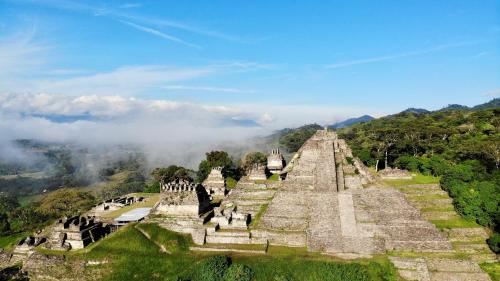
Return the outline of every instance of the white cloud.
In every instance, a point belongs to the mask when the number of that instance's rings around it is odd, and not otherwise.
[[[254,90],[249,90],[233,88],[220,87],[202,86],[194,86],[174,85],[168,85],[163,87],[164,89],[171,90],[192,91],[204,91],[209,92],[230,93],[256,93],[256,91]]]
[[[209,67],[187,68],[178,68],[160,65],[156,66],[152,65],[147,65],[143,66],[131,66],[121,67],[111,71],[98,73],[90,75],[85,75],[66,78],[55,79],[37,80],[31,81],[30,89],[34,92],[42,92],[61,93],[75,95],[134,95],[142,93],[149,89],[159,88],[173,82],[193,79],[216,73],[216,69]],[[26,89],[26,83],[22,86]]]
[[[495,97],[496,97],[500,96],[500,88],[492,90],[486,92],[482,94],[482,96]]]
[[[21,35],[17,35],[10,37],[0,39],[0,78],[8,76],[23,74],[44,65],[47,61],[45,56],[41,55],[47,52],[49,46],[33,42],[33,32],[30,33]]]
[[[463,46],[477,44],[477,41],[467,41],[465,42],[454,43],[448,44],[438,45],[434,47],[427,49],[402,53],[388,55],[376,57],[362,59],[343,62],[336,63],[325,66],[325,68],[330,69],[342,68],[357,65],[368,64],[373,63],[393,60],[401,58],[411,57],[423,55],[433,53]]]
[[[36,1],[26,0],[18,0],[17,2],[32,4],[68,11],[89,14],[93,16],[97,16],[106,17],[112,20],[134,21],[142,24],[153,25],[157,27],[168,27],[204,36],[237,42],[246,42],[246,40],[217,31],[194,25],[176,21],[162,19],[150,16],[134,14],[126,12],[124,11],[133,8],[137,8],[142,5],[138,3],[126,3],[118,7],[120,9],[114,9],[110,7],[101,5],[92,5],[86,4],[82,1],[54,0],[40,0]],[[158,32],[162,33],[161,31],[135,24],[128,25],[139,30],[149,32],[141,29],[151,29],[149,33],[161,36]]]
[[[148,27],[131,22],[129,21],[119,20],[117,21],[121,23],[132,27],[140,31],[155,35],[156,36],[166,40],[181,44],[190,47],[194,48],[201,49],[201,46],[187,42],[179,38],[153,28]]]
[[[142,7],[142,4],[138,3],[126,3],[119,6],[119,8],[123,9],[127,9],[138,8]]]

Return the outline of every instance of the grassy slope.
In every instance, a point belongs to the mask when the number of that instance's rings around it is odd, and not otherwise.
[[[6,236],[0,236],[0,249],[9,249],[11,248],[22,239],[26,237],[28,235],[25,233],[17,233],[12,235]]]
[[[190,238],[163,229],[153,224],[140,224],[136,226],[147,232],[156,243],[164,245],[172,254],[161,253],[159,247],[147,238],[137,229],[132,225],[127,226],[86,250],[70,254],[68,258],[77,259],[100,260],[108,260],[108,264],[100,266],[105,275],[104,280],[176,280],[177,276],[189,277],[199,261],[213,254],[189,252],[187,250],[191,242]],[[376,280],[397,280],[393,269],[386,258],[380,258],[369,261],[365,260],[348,263],[334,260],[328,257],[309,253],[302,249],[296,249],[277,247],[271,247],[269,254],[260,256],[237,254],[231,255],[233,263],[241,263],[250,266],[255,273],[254,280],[275,280],[275,275],[287,278],[279,280],[299,280],[303,281],[330,280]]]

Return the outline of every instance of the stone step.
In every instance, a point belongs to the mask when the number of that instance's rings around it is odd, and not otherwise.
[[[190,247],[191,252],[192,251],[215,252],[232,252],[236,253],[255,254],[266,254],[267,250],[267,245],[265,244],[261,246],[245,247],[247,246],[243,247],[238,245],[230,244],[206,244],[206,245],[199,247]]]
[[[206,243],[223,244],[251,244],[251,242],[250,237],[230,236],[214,236],[210,235],[209,237],[207,234],[206,239]]]
[[[479,273],[457,272],[430,272],[430,281],[440,281],[444,280],[457,281],[492,281],[487,273]]]
[[[214,232],[207,232],[207,236],[227,237],[245,237],[249,238],[250,237],[250,233],[245,231],[216,231]]]
[[[409,250],[419,252],[452,252],[452,247],[448,241],[436,240],[424,240],[420,241],[410,240],[386,240],[385,246],[388,251],[394,251],[392,250],[401,251],[407,251]]]
[[[254,199],[270,199],[274,196],[275,192],[276,191],[266,190],[255,191],[253,190],[251,191],[243,191],[238,194],[238,197],[241,199],[247,199],[245,198]]]
[[[489,261],[494,261],[496,260],[496,256],[490,249],[486,243],[478,244],[480,243],[475,243],[467,244],[469,243],[464,244],[460,243],[458,244],[454,244],[454,248],[457,252],[466,254],[473,260],[482,262]]]
[[[237,199],[239,200],[235,200],[235,202],[236,206],[240,206],[257,205],[261,205],[266,204],[270,202],[270,200],[264,199],[249,199],[251,200]]]
[[[434,211],[430,212],[422,212],[422,217],[427,220],[443,220],[454,219],[459,217],[455,211]]]
[[[452,203],[453,202],[451,198],[445,198],[441,199],[434,199],[415,201],[411,201],[410,199],[411,204],[415,206],[420,209],[425,208],[436,207],[453,206]]]
[[[485,254],[470,254],[469,257],[471,261],[474,261],[479,263],[488,262],[498,262],[498,259],[496,254],[492,253],[487,253],[489,254],[483,253]]]
[[[426,189],[428,190],[433,189],[437,189],[441,190],[441,188],[439,184],[412,184],[410,185],[405,185],[401,186],[401,188],[405,188],[422,189]]]
[[[448,194],[446,191],[439,189],[432,189],[426,190],[428,189],[414,188],[400,188],[399,190],[404,193],[408,195],[439,195],[448,196]]]
[[[449,240],[453,242],[456,241],[484,241],[490,237],[484,228],[477,227],[479,228],[454,228],[446,230],[444,230],[447,235]]]
[[[477,263],[473,261],[465,260],[438,258],[427,258],[423,257],[417,258],[389,257],[401,276],[406,280],[425,281],[440,281],[444,280],[457,281],[489,281],[491,280],[487,274],[483,272]]]

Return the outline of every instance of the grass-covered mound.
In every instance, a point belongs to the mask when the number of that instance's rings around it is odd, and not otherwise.
[[[295,280],[299,281],[340,280],[344,281],[355,280],[396,280],[395,272],[386,259],[346,263],[315,254],[311,254],[301,249],[277,248],[271,249],[268,255],[250,255],[234,254],[221,256],[207,253],[199,253],[189,252],[188,248],[191,243],[190,238],[161,228],[154,224],[127,225],[116,233],[92,246],[87,251],[75,254],[70,258],[84,258],[90,260],[108,260],[107,264],[101,266],[104,273],[104,280],[189,280],[194,281],[225,280],[229,281],[262,280]],[[170,253],[161,252],[159,245],[163,245]],[[137,227],[149,235],[148,239]]]

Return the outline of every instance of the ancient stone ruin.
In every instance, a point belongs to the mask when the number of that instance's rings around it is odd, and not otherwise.
[[[250,170],[248,176],[250,180],[266,180],[267,178],[265,168],[265,166],[258,164],[254,164]]]
[[[383,179],[412,179],[412,175],[406,170],[404,170],[396,168],[386,167],[386,168],[378,172],[378,175]]]
[[[12,261],[13,263],[27,259],[28,255],[31,254],[34,248],[46,242],[46,238],[42,237],[38,237],[28,236],[17,244],[12,253],[11,263]]]
[[[270,173],[274,174],[278,174],[282,171],[286,164],[284,158],[279,149],[273,149],[267,158],[267,167]]]
[[[124,197],[120,197],[111,199],[104,201],[92,208],[89,212],[90,215],[99,217],[106,213],[118,210],[126,206],[128,206],[134,203],[138,202],[142,202],[145,198],[140,196],[137,197],[133,196],[126,196]]]
[[[161,226],[174,231],[191,234],[194,242],[198,244],[205,244],[206,231],[204,225],[210,218],[213,212],[210,203],[210,197],[203,186],[186,180],[179,179],[166,184],[162,184],[160,201],[153,207],[152,214],[165,215],[149,220],[152,222],[156,222]]]
[[[49,249],[63,250],[82,249],[91,243],[96,242],[110,233],[110,226],[101,222],[97,222],[94,217],[78,216],[60,219],[52,228],[52,232],[48,242],[46,245]]]
[[[167,184],[161,183],[161,198],[159,203],[155,207],[153,213],[178,216],[198,216],[210,210],[210,198],[204,187],[193,182],[183,179],[177,179]]]
[[[354,158],[344,140],[339,139],[335,133],[321,130],[305,143],[281,173],[286,176],[285,180],[272,183],[268,181],[254,181],[266,178],[263,167],[257,166],[248,176],[241,179],[215,210],[206,212],[198,212],[198,217],[193,220],[165,218],[157,220],[162,226],[196,236],[197,243],[211,245],[230,244],[264,244],[306,247],[310,250],[343,257],[359,256],[377,254],[395,250],[432,252],[437,251],[451,251],[451,244],[437,229],[434,225],[421,218],[418,210],[408,203],[404,195],[396,190],[366,187],[374,178],[358,159]],[[278,155],[276,150],[272,155]]]
[[[202,184],[210,195],[217,197],[224,197],[226,194],[226,185],[225,180],[222,174],[222,167],[215,167],[213,168],[212,168],[210,173],[207,178]]]

